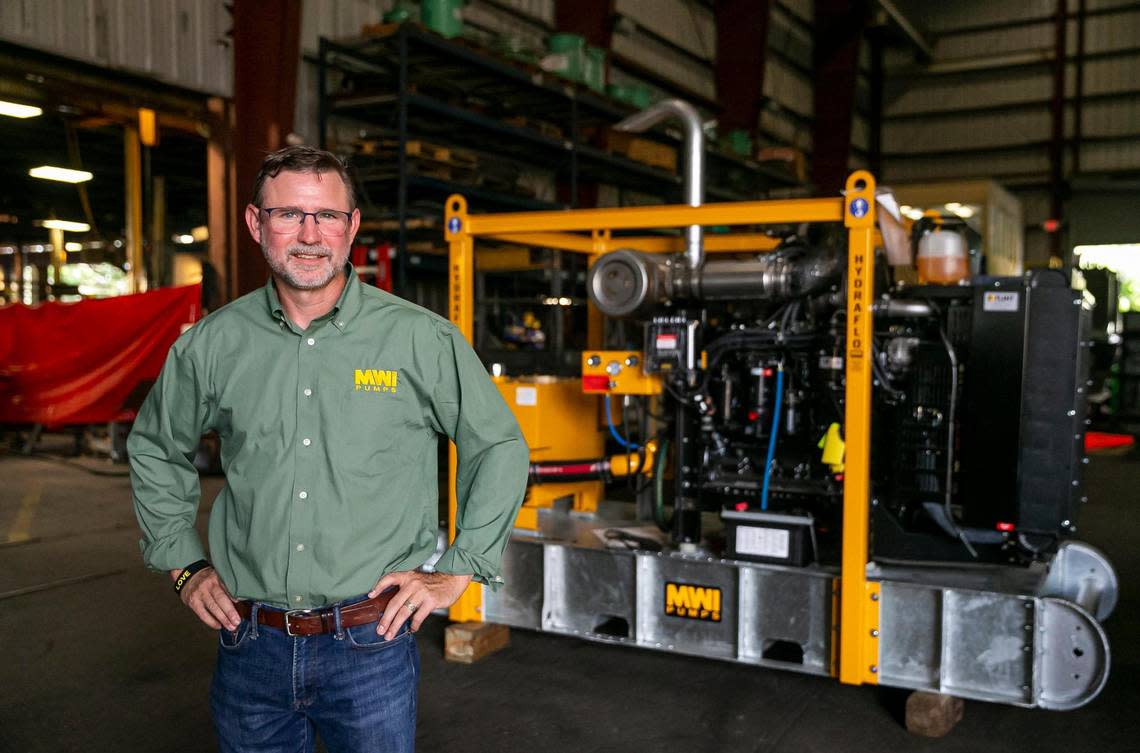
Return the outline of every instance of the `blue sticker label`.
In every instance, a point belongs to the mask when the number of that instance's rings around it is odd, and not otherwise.
[[[447,227],[450,233],[454,234],[459,232],[461,228],[461,223],[460,219],[456,217],[453,217],[449,219]]]
[[[862,198],[857,198],[851,202],[850,208],[853,215],[857,218],[861,218],[865,216],[869,210],[868,202]]]

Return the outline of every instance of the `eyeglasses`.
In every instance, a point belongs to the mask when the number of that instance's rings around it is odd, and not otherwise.
[[[277,207],[275,208],[261,208],[269,217],[269,227],[272,232],[283,234],[295,233],[303,226],[306,217],[312,216],[319,231],[322,235],[331,237],[344,235],[348,228],[351,217],[350,213],[339,210],[329,209],[322,209],[315,212],[305,212],[297,207]]]

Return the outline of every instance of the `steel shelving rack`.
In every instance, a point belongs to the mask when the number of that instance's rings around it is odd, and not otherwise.
[[[396,167],[360,176],[367,196],[383,193],[389,201],[365,204],[366,219],[396,220],[396,290],[402,290],[408,280],[408,244],[412,234],[426,231],[408,228],[411,217],[441,219],[446,196],[458,192],[466,196],[475,210],[486,212],[575,208],[580,184],[608,184],[654,196],[669,204],[680,199],[681,176],[601,149],[587,142],[588,132],[613,125],[634,111],[629,107],[533,66],[492,54],[461,40],[448,40],[414,23],[382,26],[366,37],[334,41],[323,37],[319,44],[318,77],[320,143],[327,148],[338,124],[352,124],[395,142]],[[546,201],[445,177],[415,174],[406,148],[416,138],[487,154],[480,166],[531,166],[555,172],[566,201]],[[711,202],[763,198],[771,188],[797,185],[793,177],[758,163],[710,150],[707,159],[709,180],[706,193]],[[659,132],[653,136],[669,143],[678,143],[670,134]],[[442,240],[442,228],[429,228],[433,240]]]

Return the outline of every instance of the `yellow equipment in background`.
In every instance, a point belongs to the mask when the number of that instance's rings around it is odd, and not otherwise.
[[[604,452],[604,432],[599,428],[597,400],[582,392],[580,379],[545,376],[529,376],[516,378],[496,377],[495,382],[508,405],[514,413],[530,449],[532,462],[587,462],[601,457]],[[537,508],[552,507],[555,500],[569,498],[571,510],[582,512],[594,512],[604,490],[604,482],[600,480],[540,483],[529,486],[526,500],[517,520],[516,527],[535,531]]]

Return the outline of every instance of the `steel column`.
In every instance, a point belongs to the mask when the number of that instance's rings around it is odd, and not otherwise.
[[[815,27],[813,61],[815,75],[813,96],[814,110],[812,161],[812,178],[819,194],[832,194],[842,188],[848,172],[856,83],[860,46],[869,11],[867,0],[814,0]]]
[[[238,192],[235,210],[243,208],[248,199],[244,193],[251,187],[265,155],[283,146],[293,127],[297,75],[300,53],[301,0],[235,0],[233,7],[235,131],[234,146]],[[235,295],[240,295],[264,284],[268,271],[261,253],[247,233],[238,233],[232,288]]]
[[[208,259],[217,277],[217,291],[208,291],[203,305],[212,310],[235,298],[234,240],[237,234],[234,161],[232,150],[232,105],[225,99],[218,97],[209,101],[209,139],[207,145],[207,222],[209,230]]]
[[[717,98],[721,104],[719,123],[722,133],[739,128],[755,135],[764,101],[763,86],[766,63],[771,0],[723,0],[715,5],[717,51],[715,70]]]
[[[1086,6],[1086,0],[1078,0],[1075,65],[1075,91],[1072,99],[1074,111],[1072,140],[1071,145],[1072,154],[1071,175],[1079,175],[1081,150],[1085,68],[1084,64],[1085,52],[1085,31],[1087,11]]]
[[[1064,158],[1065,132],[1064,104],[1065,100],[1066,33],[1067,15],[1066,0],[1058,0],[1054,19],[1055,43],[1055,55],[1053,63],[1053,90],[1051,102],[1051,113],[1052,127],[1049,147],[1051,202],[1050,218],[1058,221],[1062,219],[1065,188]],[[1063,230],[1059,228],[1050,235],[1050,252],[1052,259],[1061,260],[1064,255],[1062,243],[1063,239]]]
[[[130,266],[130,293],[139,293],[146,291],[145,269],[143,263],[143,226],[141,145],[138,129],[133,125],[125,125],[124,136],[125,226],[126,257]]]

